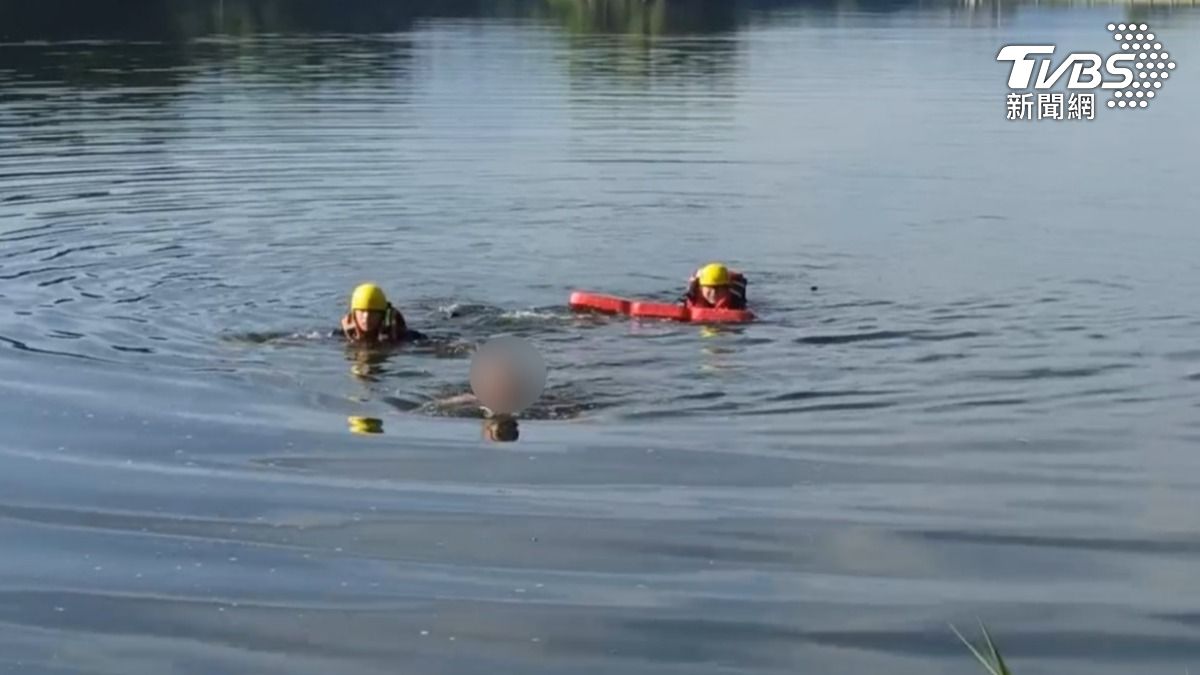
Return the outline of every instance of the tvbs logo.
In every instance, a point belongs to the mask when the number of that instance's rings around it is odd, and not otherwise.
[[[998,52],[997,61],[1011,63],[1008,84],[1010,91],[1006,99],[1009,120],[1033,119],[1034,93],[1017,93],[1051,91],[1060,83],[1069,95],[1066,105],[1066,119],[1094,119],[1096,91],[1112,94],[1106,104],[1108,108],[1145,109],[1154,98],[1176,66],[1147,24],[1108,24],[1107,28],[1120,44],[1120,50],[1105,57],[1098,53],[1074,52],[1054,64],[1055,45],[1006,45]],[[1064,95],[1037,93],[1037,119],[1064,119]]]

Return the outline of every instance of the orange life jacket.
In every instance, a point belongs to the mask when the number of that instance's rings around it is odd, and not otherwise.
[[[684,301],[687,306],[709,307],[727,309],[746,309],[747,303],[747,281],[744,275],[730,269],[729,276],[729,293],[714,304],[707,301],[702,295],[698,277],[699,271],[689,279],[688,289],[684,297]]]
[[[384,316],[383,322],[379,328],[377,341],[382,342],[397,342],[402,340],[407,336],[408,332],[405,320],[401,313],[389,304]],[[344,316],[341,322],[341,327],[347,339],[353,342],[364,342],[368,341],[364,333],[355,322],[353,310]]]

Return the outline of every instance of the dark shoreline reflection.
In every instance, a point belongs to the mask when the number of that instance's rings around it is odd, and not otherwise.
[[[674,35],[723,33],[739,30],[755,19],[785,10],[884,12],[919,6],[915,0],[632,0],[510,0],[502,3],[485,0],[350,0],[178,0],[168,3],[152,0],[127,0],[117,12],[111,5],[84,0],[44,0],[34,3],[17,0],[0,0],[0,39],[4,42],[98,40],[185,42],[200,37],[216,35],[238,36],[317,33],[380,34],[408,31],[423,20],[496,18],[540,21],[557,25],[572,34]]]
[[[128,0],[115,12],[111,5],[84,0],[0,1],[0,81],[56,82],[83,88],[121,87],[124,96],[169,100],[198,74],[216,72],[236,64],[254,63],[255,72],[276,81],[312,83],[328,79],[385,80],[405,71],[412,56],[411,33],[426,21],[488,19],[531,21],[561,30],[573,46],[572,78],[600,76],[654,78],[673,77],[724,80],[737,65],[740,45],[737,39],[711,39],[722,34],[733,35],[755,23],[825,21],[841,15],[911,10],[980,17],[992,24],[1022,5],[1018,2],[918,2],[914,0],[517,0],[496,3],[483,0],[418,0],[400,3],[387,0],[181,0],[165,4],[156,0]],[[1162,21],[1161,12],[1129,7],[1124,12],[1133,19]],[[307,36],[325,34],[334,39],[290,41],[288,36]],[[4,92],[14,87],[2,87],[0,102],[28,92]],[[657,38],[679,38],[706,35],[707,39],[660,42]],[[620,38],[595,43],[596,36]]]
[[[356,34],[391,34],[412,31],[421,21],[443,19],[488,19],[532,20],[558,26],[571,35],[619,34],[633,36],[707,35],[738,31],[754,23],[774,18],[859,13],[890,13],[912,9],[921,11],[1007,15],[1028,2],[995,0],[726,0],[471,0],[245,0],[125,0],[115,12],[114,5],[86,0],[0,0],[0,43],[17,43],[31,41],[144,41],[180,43],[211,36],[289,35],[319,33]],[[1121,10],[1130,20],[1163,19],[1171,8],[1128,7]]]

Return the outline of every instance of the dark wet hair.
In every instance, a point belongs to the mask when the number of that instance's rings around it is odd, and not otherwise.
[[[519,428],[517,420],[515,417],[505,415],[485,419],[484,424],[484,431],[485,437],[489,440],[499,442],[512,442],[518,440],[519,436]]]

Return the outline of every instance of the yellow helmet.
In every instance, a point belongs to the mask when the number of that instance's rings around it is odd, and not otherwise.
[[[360,285],[354,290],[351,301],[351,310],[383,311],[387,309],[389,303],[384,293],[377,285],[368,283]]]
[[[701,286],[716,287],[729,285],[730,281],[728,269],[724,265],[717,263],[710,263],[701,269],[698,275],[698,281]]]

